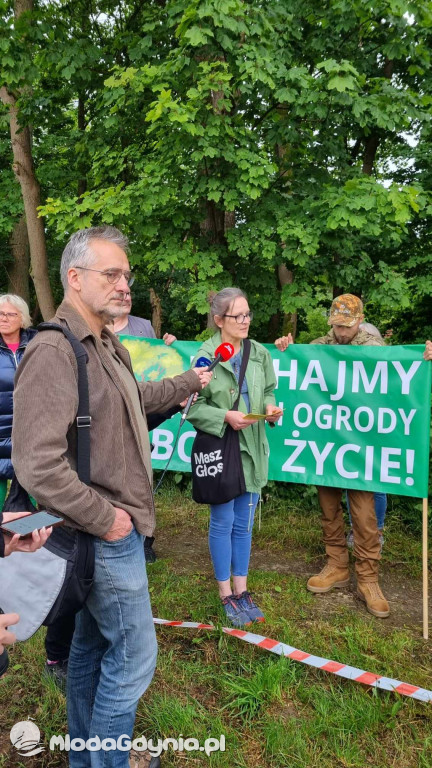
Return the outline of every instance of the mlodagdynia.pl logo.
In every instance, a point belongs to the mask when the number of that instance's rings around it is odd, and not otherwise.
[[[34,723],[29,717],[27,721],[21,721],[13,725],[13,726],[10,732],[10,739],[12,744],[18,751],[19,755],[28,757],[36,755],[43,751],[44,747],[40,742],[40,731],[35,722]]]

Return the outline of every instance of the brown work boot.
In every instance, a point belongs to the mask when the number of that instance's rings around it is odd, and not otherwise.
[[[328,562],[319,574],[311,577],[307,583],[307,589],[314,593],[325,593],[334,588],[339,588],[348,586],[350,579],[348,567],[341,567],[331,562]]]
[[[376,617],[383,618],[389,616],[390,610],[388,602],[385,598],[379,586],[378,582],[357,582],[357,596],[366,603],[367,610]]]

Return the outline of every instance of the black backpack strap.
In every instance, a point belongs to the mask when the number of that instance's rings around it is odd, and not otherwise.
[[[231,410],[237,410],[241,394],[241,389],[243,382],[244,377],[249,358],[251,346],[250,339],[246,338],[243,344],[243,352],[242,361],[240,369],[238,382],[239,390],[239,394],[237,399],[233,405]]]
[[[55,323],[44,322],[38,325],[37,331],[53,330],[62,332],[71,344],[73,350],[77,361],[78,373],[78,395],[79,401],[76,419],[77,429],[77,473],[80,480],[86,484],[90,484],[90,437],[91,417],[89,414],[89,398],[88,379],[86,365],[88,361],[88,355],[83,345],[71,331],[67,328]]]

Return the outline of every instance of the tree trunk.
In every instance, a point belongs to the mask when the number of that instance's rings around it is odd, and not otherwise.
[[[365,141],[365,150],[363,160],[362,172],[367,175],[371,175],[372,174],[376,156],[380,141],[380,134],[378,130],[369,136]],[[394,65],[393,61],[386,58],[382,73],[382,76],[391,79],[393,72]]]
[[[32,277],[43,318],[47,320],[55,314],[55,308],[48,275],[48,264],[44,228],[42,219],[38,217],[37,209],[41,202],[40,197],[40,188],[35,173],[32,154],[30,126],[21,126],[19,122],[18,110],[16,97],[8,91],[4,85],[0,89],[0,98],[9,111],[11,140],[14,160],[13,169],[21,188],[24,206],[30,251]],[[25,12],[33,11],[33,0],[15,0],[14,12],[16,20]]]
[[[78,131],[84,133],[86,127],[85,110],[85,99],[81,94],[78,99],[77,118]],[[82,198],[87,188],[87,180],[82,166],[80,163],[80,177],[78,180],[77,190],[78,196],[78,204],[82,203]]]
[[[15,225],[10,240],[10,244],[13,257],[13,262],[12,266],[8,272],[8,292],[19,296],[29,303],[29,246],[27,228],[24,215],[22,215]]]
[[[161,301],[159,297],[156,293],[152,287],[150,290],[150,300],[152,308],[152,325],[155,332],[156,338],[161,338],[162,318],[162,312]]]
[[[296,312],[289,315],[284,314],[283,329],[283,334],[292,333],[294,340],[296,335],[298,316]],[[280,285],[282,290],[284,285],[293,283],[294,274],[292,270],[289,270],[285,264],[278,265],[278,276]]]

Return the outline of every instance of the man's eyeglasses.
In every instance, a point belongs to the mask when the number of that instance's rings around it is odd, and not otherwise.
[[[249,312],[244,314],[233,315],[225,314],[222,316],[235,319],[235,320],[237,324],[241,324],[248,320],[252,323],[253,317],[253,312]]]
[[[18,313],[9,313],[1,311],[0,312],[0,318],[3,318],[9,321],[10,320],[11,321],[17,318],[18,318]]]
[[[129,270],[123,270],[119,268],[113,268],[105,270],[100,270],[88,268],[80,266],[75,266],[75,268],[82,269],[86,271],[92,271],[97,272],[105,276],[110,284],[115,284],[119,282],[122,276],[126,279],[127,285],[130,287],[134,283],[135,277],[133,273]]]

